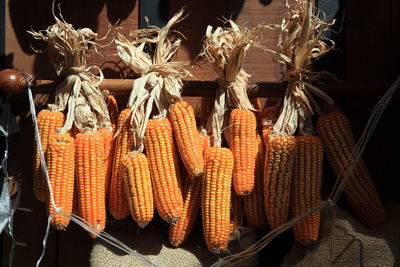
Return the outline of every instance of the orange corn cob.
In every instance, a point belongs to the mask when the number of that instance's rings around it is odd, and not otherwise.
[[[200,102],[200,124],[201,126],[206,127],[208,120],[211,114],[214,107],[215,97],[201,97]]]
[[[369,227],[374,227],[383,223],[386,219],[385,211],[380,198],[367,169],[361,157],[351,172],[344,188],[344,192],[350,204],[362,222]],[[320,137],[330,164],[337,177],[341,171],[345,169],[347,165],[351,160],[351,156],[356,146],[351,130],[350,124],[345,114],[339,111],[335,111],[319,118],[316,125],[319,137]]]
[[[130,125],[130,121],[128,117],[127,118],[130,109],[124,109],[119,116],[118,121],[118,127],[120,131],[116,138],[115,142],[115,146],[113,158],[113,165],[112,169],[111,180],[109,188],[108,202],[109,206],[109,212],[116,220],[120,220],[126,218],[130,213],[129,209],[128,202],[125,196],[123,180],[123,175],[120,174],[120,167],[121,159],[131,151],[133,147],[133,143],[131,138],[131,134],[129,129]]]
[[[109,114],[111,124],[113,131],[114,132],[115,132],[117,128],[118,118],[118,105],[116,100],[114,96],[113,95],[109,95],[108,97],[107,95],[107,107]]]
[[[164,118],[165,119],[149,120],[145,134],[145,144],[146,152],[149,162],[151,176],[154,196],[155,201],[155,205],[160,216],[162,218],[170,224],[176,224],[180,216],[183,205],[183,198],[182,193],[180,172],[178,160],[178,155],[175,142],[174,143],[171,124],[169,120]]]
[[[200,146],[200,142],[198,133],[193,109],[190,104],[184,101],[180,101],[173,104],[169,109],[169,118],[171,123],[175,138],[181,158],[190,176],[196,177],[202,174],[204,166],[204,162],[202,154],[202,149]]]
[[[243,220],[243,219],[242,198],[236,195],[234,191],[235,190],[231,190],[231,194],[230,213],[230,227],[229,225],[230,240],[235,240],[240,238],[240,229],[239,229],[242,224]]]
[[[37,116],[37,121],[41,142],[43,153],[46,153],[48,146],[50,138],[57,132],[57,129],[63,126],[65,115],[60,112],[55,112],[47,110],[41,110]],[[41,170],[40,156],[35,142],[35,147],[34,149],[35,153],[33,167],[33,185],[34,193],[37,199],[44,202],[48,199],[48,189],[47,184]]]
[[[199,211],[201,202],[201,183],[202,177],[195,178],[188,175],[185,178],[183,189],[184,195],[184,204],[182,210],[181,215],[176,225],[170,225],[169,232],[169,238],[170,242],[173,246],[177,247],[183,243],[188,237],[192,229]]]
[[[139,227],[143,228],[152,220],[154,211],[154,203],[153,196],[150,173],[147,157],[142,153],[132,153],[125,156],[122,160],[124,183],[126,198],[127,198],[132,218],[138,223]]]
[[[248,224],[258,229],[265,228],[267,225],[267,220],[265,212],[264,203],[264,191],[263,186],[265,154],[265,146],[262,137],[259,135],[257,135],[258,146],[256,167],[255,170],[255,186],[253,192],[249,195],[243,197],[243,205],[244,211],[246,218]]]
[[[230,147],[234,156],[234,163],[233,184],[236,192],[240,197],[251,193],[254,187],[254,174],[257,156],[257,152],[256,119],[254,113],[249,110],[235,109],[231,112],[230,119],[230,139],[231,137]]]
[[[46,155],[46,159],[52,192],[54,197],[54,204],[64,212],[68,214],[72,212],[73,203],[74,187],[75,161],[75,143],[73,137],[68,133],[64,133],[66,134],[54,135],[50,138]],[[61,230],[65,229],[68,226],[70,219],[59,214],[55,213],[51,197],[49,194],[47,206],[49,214],[53,216],[51,223],[56,229]]]
[[[104,147],[102,135],[98,131],[93,133],[79,133],[75,139],[76,149],[77,186],[79,207],[81,216],[95,231],[100,232],[104,229],[106,217],[105,198],[104,158]],[[98,235],[90,234],[91,237],[95,238]]]
[[[112,166],[113,160],[114,144],[113,135],[113,131],[110,130],[105,128],[100,128],[99,131],[103,138],[104,150],[104,155],[105,185],[105,190],[106,202],[108,199],[109,189],[111,180]]]
[[[183,190],[184,196],[184,205],[182,211],[181,216],[176,225],[170,225],[169,234],[170,243],[174,246],[177,247],[183,243],[188,237],[195,222],[198,212],[200,208],[201,200],[201,183],[202,177],[194,178],[189,176],[186,171],[186,176],[184,182]],[[206,148],[210,146],[210,142],[211,136],[206,135],[208,134],[199,133],[199,136],[202,150],[201,153],[203,155]]]
[[[288,221],[292,172],[295,158],[297,153],[296,148],[296,138],[292,136],[276,136],[274,137],[270,137],[266,140],[267,142],[268,150],[266,156],[266,164],[264,170],[265,171],[264,178],[264,197],[265,201],[264,203],[268,221],[272,229],[280,226]]]
[[[296,137],[297,145],[297,156],[294,163],[291,200],[291,209],[293,218],[298,217],[310,209],[315,207],[319,207],[321,202],[321,181],[322,177],[323,149],[322,144],[319,138],[315,136],[308,135]],[[306,244],[315,242],[318,238],[320,219],[320,211],[316,211],[298,222],[293,228],[296,240],[301,244]]]
[[[211,146],[212,140],[211,136],[208,135],[204,133],[199,133],[200,142],[202,146],[202,155],[203,155],[206,148]]]
[[[204,176],[202,186],[202,208],[203,232],[208,249],[213,253],[218,254],[221,252],[226,250],[229,241],[230,223],[230,204],[232,180],[234,160],[232,152],[228,148],[210,147],[205,150],[204,155],[205,163]]]

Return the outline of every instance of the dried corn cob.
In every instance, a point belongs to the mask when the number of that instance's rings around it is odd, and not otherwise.
[[[273,229],[287,222],[288,218],[290,199],[290,192],[292,173],[294,162],[296,155],[296,138],[292,136],[270,136],[266,141],[268,147],[266,157],[266,164],[264,170],[264,196],[265,202],[264,202],[267,218],[270,226]]]
[[[182,211],[181,216],[176,225],[170,225],[169,234],[170,243],[174,246],[177,247],[183,243],[188,237],[195,222],[198,212],[200,208],[201,200],[201,181],[203,177],[199,177],[196,179],[190,177],[186,171],[186,176],[184,182],[183,190],[184,196],[184,205]],[[210,138],[207,134],[199,133],[200,142],[202,150],[201,153],[203,155],[206,148],[210,146]]]
[[[113,95],[109,95],[108,97],[107,95],[107,107],[113,132],[115,132],[117,128],[118,118],[118,105],[116,100],[114,96]]]
[[[178,155],[175,142],[174,143],[171,124],[169,120],[164,118],[165,119],[157,119],[149,120],[145,135],[145,146],[146,152],[149,162],[151,176],[155,203],[158,212],[161,218],[171,224],[176,224],[180,216],[183,205],[183,199],[181,185],[181,180],[178,159]]]
[[[210,251],[217,254],[227,249],[229,239],[230,223],[230,211],[231,185],[234,161],[232,152],[228,148],[212,147],[208,147],[204,153],[205,165],[203,182],[202,187],[202,208],[203,230],[204,235],[207,246]]]
[[[76,159],[78,199],[81,217],[98,232],[100,232],[104,229],[106,217],[105,198],[104,158],[104,147],[102,135],[97,131],[93,133],[88,133],[78,134],[75,139],[76,149]],[[90,234],[94,239],[97,235]]]
[[[254,174],[257,157],[257,142],[256,129],[257,125],[255,116],[253,112],[249,110],[235,109],[230,113],[230,139],[231,137],[230,147],[234,156],[234,163],[233,184],[237,195],[242,196],[250,194],[254,187]]]
[[[179,220],[176,225],[170,225],[169,232],[169,238],[170,242],[173,246],[177,247],[183,243],[188,237],[196,220],[200,208],[201,200],[201,183],[202,177],[195,178],[193,177],[187,177],[190,175],[187,174],[184,181],[183,191],[184,193],[184,203],[181,214]]]
[[[113,160],[113,165],[112,169],[111,180],[109,188],[109,211],[116,220],[120,220],[126,218],[129,214],[129,208],[127,200],[125,196],[123,181],[123,175],[120,174],[120,166],[121,160],[128,152],[132,150],[133,144],[129,128],[130,125],[128,116],[130,109],[124,109],[119,116],[118,121],[118,127],[120,131],[116,138],[115,145]]]
[[[122,173],[124,180],[125,193],[127,198],[132,218],[138,223],[139,227],[143,228],[152,220],[154,211],[154,203],[153,196],[150,173],[147,157],[142,153],[130,153],[122,159],[122,165],[124,169]]]
[[[214,107],[215,97],[201,97],[200,102],[200,125],[204,127],[206,127],[208,120]]]
[[[362,159],[360,159],[353,170],[352,170],[344,188],[344,192],[350,204],[362,222],[369,227],[374,227],[383,223],[386,219],[385,211],[380,198],[366,167]],[[328,160],[337,177],[342,170],[346,169],[347,165],[351,160],[352,153],[355,148],[355,142],[351,130],[350,124],[345,114],[339,111],[335,111],[319,118],[317,122],[317,130],[323,144]]]
[[[105,190],[106,202],[108,199],[109,189],[111,180],[112,166],[113,160],[114,144],[113,135],[113,131],[110,130],[105,128],[100,128],[99,131],[103,138],[104,150],[104,156],[105,186]]]
[[[200,175],[203,173],[204,163],[198,132],[196,126],[196,121],[194,115],[193,109],[190,104],[184,101],[178,101],[172,105],[169,109],[169,117],[180,154],[183,162],[190,176],[195,177]]]
[[[200,142],[202,146],[202,153],[203,155],[206,148],[211,146],[212,139],[211,136],[208,135],[204,133],[199,133]]]
[[[63,126],[65,115],[60,112],[55,112],[47,110],[41,110],[37,116],[37,122],[40,136],[41,140],[41,144],[43,152],[46,153],[48,146],[50,138],[56,133],[57,129]],[[35,151],[34,161],[33,178],[33,183],[34,193],[37,199],[43,202],[48,199],[48,188],[44,177],[42,173],[39,152],[35,144],[34,152]]]
[[[75,143],[73,137],[68,133],[64,133],[66,134],[54,135],[50,138],[46,155],[46,159],[51,187],[54,198],[54,204],[64,212],[68,214],[72,213],[74,190],[75,162]],[[70,219],[55,212],[50,194],[49,194],[47,206],[49,214],[53,216],[51,223],[56,229],[61,230],[65,229],[68,226]]]
[[[234,191],[235,190],[231,190],[231,194],[230,213],[230,225],[229,230],[230,236],[230,240],[235,240],[240,238],[240,226],[242,225],[243,219],[242,198],[236,195]]]
[[[298,217],[307,211],[312,208],[319,207],[321,202],[321,184],[322,174],[323,152],[322,144],[318,137],[309,135],[296,137],[297,145],[297,156],[294,163],[291,200],[291,205],[292,217]],[[315,242],[318,238],[320,219],[320,211],[316,211],[299,221],[293,228],[296,240],[301,244],[306,244]]]
[[[264,207],[264,198],[263,179],[264,173],[265,151],[265,145],[261,136],[257,135],[258,146],[256,167],[255,170],[255,186],[253,192],[249,195],[243,197],[243,205],[244,211],[246,218],[248,224],[258,229],[265,228],[267,225],[267,220]]]

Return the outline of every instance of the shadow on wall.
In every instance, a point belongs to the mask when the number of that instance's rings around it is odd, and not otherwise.
[[[221,19],[228,18],[235,20],[237,17],[244,4],[244,0],[226,1],[205,0],[201,1],[185,0],[170,0],[170,17],[172,17],[174,13],[184,6],[190,15],[185,19],[186,20],[178,25],[178,30],[186,36],[187,40],[183,40],[182,44],[192,60],[198,55],[198,54],[202,48],[202,37],[203,39],[207,25],[220,26],[224,26]]]
[[[9,3],[10,18],[14,33],[23,52],[29,55],[36,53],[32,50],[31,46],[37,49],[43,49],[45,44],[42,41],[34,40],[26,31],[31,29],[38,30],[44,29],[55,22],[51,10],[53,0],[31,0],[33,1],[10,0]],[[61,6],[62,14],[66,21],[74,25],[75,28],[80,28],[87,27],[97,32],[98,16],[106,4],[108,20],[112,23],[116,23],[117,21],[126,19],[133,10],[136,4],[136,0],[121,0],[117,1],[109,0],[60,0],[55,2]],[[34,72],[43,75],[49,75],[52,71],[49,65],[47,54],[38,54],[35,60],[34,67]],[[10,67],[11,62],[6,62],[6,67]],[[59,13],[56,6],[55,14]]]

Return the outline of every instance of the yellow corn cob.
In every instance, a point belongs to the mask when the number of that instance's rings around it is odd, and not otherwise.
[[[115,142],[115,146],[113,160],[113,164],[108,196],[109,212],[113,217],[114,219],[119,220],[126,218],[129,214],[129,209],[128,202],[125,195],[123,181],[123,175],[120,174],[120,167],[121,159],[131,151],[133,147],[133,142],[129,128],[130,124],[130,119],[127,117],[130,110],[128,109],[124,109],[119,116],[118,123],[118,127],[120,131],[116,138]]]
[[[383,223],[386,219],[385,211],[380,198],[367,169],[362,159],[360,159],[351,173],[344,188],[344,192],[350,204],[362,222],[369,227],[374,227]],[[327,157],[332,168],[337,176],[341,171],[345,169],[347,165],[351,160],[351,155],[355,148],[355,142],[351,130],[350,124],[346,116],[341,111],[335,111],[319,118],[317,122],[317,131],[326,152]]]
[[[118,120],[118,105],[116,100],[113,95],[109,95],[107,98],[107,107],[109,114],[111,125],[114,133],[116,131]]]
[[[273,229],[287,222],[288,218],[290,199],[291,182],[293,166],[297,151],[296,148],[296,138],[292,136],[277,136],[273,137],[269,137],[267,140],[268,151],[266,155],[266,161],[264,179],[264,196],[265,202],[264,202],[267,218],[270,226]]]
[[[292,217],[296,217],[301,215],[312,208],[320,206],[321,198],[321,184],[322,174],[323,152],[322,144],[318,137],[309,135],[296,137],[297,145],[297,156],[294,163],[291,200],[291,205]],[[298,222],[293,228],[296,240],[301,244],[306,244],[315,242],[318,238],[320,219],[320,211],[316,211]]]
[[[196,178],[190,177],[187,173],[184,182],[183,190],[184,194],[184,203],[180,217],[176,225],[170,225],[169,232],[169,238],[170,242],[173,246],[177,247],[183,243],[188,237],[196,220],[200,208],[201,200],[201,177]]]
[[[198,133],[193,109],[190,104],[184,101],[180,101],[173,104],[169,109],[169,118],[171,123],[175,138],[181,158],[190,176],[196,177],[202,174],[204,166],[204,162],[202,154],[202,149],[200,146],[200,142]]]
[[[171,124],[169,120],[164,118],[165,119],[149,120],[145,134],[145,144],[146,152],[149,162],[155,205],[160,216],[162,218],[170,224],[176,224],[180,216],[183,205],[183,198],[182,193],[180,172],[178,160],[178,155],[175,142],[174,143]]]
[[[46,153],[48,146],[50,138],[56,133],[57,129],[63,126],[65,115],[60,112],[55,112],[47,110],[41,110],[37,116],[37,122],[40,136],[41,140],[41,144],[43,152]],[[33,167],[33,185],[34,193],[37,199],[44,202],[48,199],[48,189],[47,184],[41,170],[40,157],[36,144],[34,149],[35,153]]]
[[[229,241],[230,223],[230,204],[232,180],[234,160],[232,152],[228,148],[210,147],[205,150],[204,155],[205,163],[204,176],[202,186],[202,208],[203,232],[208,249],[213,253],[218,254],[221,252],[226,250]]]
[[[104,158],[104,147],[102,135],[97,131],[93,133],[78,133],[75,139],[76,149],[77,186],[80,214],[83,219],[98,232],[100,232],[104,229],[106,217],[105,198]],[[95,238],[98,235],[90,234],[91,237]]]
[[[147,157],[142,153],[130,153],[122,159],[122,164],[123,168],[122,174],[124,178],[124,185],[126,197],[127,198],[132,218],[138,223],[139,227],[143,228],[152,220],[154,211],[154,203],[153,196],[150,173]]]
[[[113,135],[113,131],[110,130],[105,128],[100,128],[99,131],[103,138],[104,150],[104,155],[105,185],[105,189],[106,203],[108,199],[108,197],[110,184],[111,180],[112,166],[113,160],[114,144]]]
[[[243,197],[243,205],[244,211],[246,218],[248,224],[258,229],[267,227],[267,220],[265,212],[264,203],[264,193],[263,186],[265,154],[265,145],[261,136],[257,135],[258,148],[257,155],[257,159],[255,171],[255,186],[253,192],[249,195]]]
[[[46,161],[48,169],[49,177],[55,204],[58,207],[64,212],[68,214],[72,212],[73,203],[74,187],[75,161],[75,143],[73,137],[68,133],[58,135],[53,135],[50,139],[46,155]],[[49,214],[53,216],[51,223],[56,229],[61,230],[65,229],[68,226],[70,219],[61,215],[56,213],[52,205],[52,200],[49,194],[47,206]]]
[[[243,220],[243,219],[242,198],[236,195],[234,191],[235,190],[231,190],[231,194],[230,213],[230,224],[229,228],[230,238],[232,240],[239,239],[240,237],[240,229],[239,229],[242,224]]]
[[[212,140],[211,136],[208,135],[203,133],[199,133],[200,143],[202,147],[202,155],[204,155],[204,152],[206,148],[211,146],[212,144]]]
[[[234,109],[230,115],[230,136],[231,140],[229,144],[233,154],[235,162],[234,163],[233,184],[237,195],[242,196],[250,194],[254,187],[254,174],[257,156],[257,152],[256,119],[254,114],[251,110]]]
[[[201,97],[200,104],[200,125],[203,125],[201,126],[206,127],[208,120],[211,114],[214,107],[215,98],[213,97]]]

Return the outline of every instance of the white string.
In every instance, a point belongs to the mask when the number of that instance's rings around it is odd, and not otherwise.
[[[36,117],[36,112],[33,100],[33,95],[30,86],[29,78],[27,74],[22,73],[26,81],[29,100],[32,119],[34,126],[37,147],[39,152],[41,162],[42,170],[48,186],[51,203],[52,207],[54,208],[55,214],[59,214],[70,219],[70,220],[74,222],[90,233],[97,235],[101,239],[113,246],[132,256],[137,258],[146,263],[152,266],[157,266],[145,257],[137,252],[133,250],[128,246],[116,238],[112,236],[104,231],[99,233],[94,226],[80,217],[76,215],[72,214],[68,214],[62,211],[61,207],[56,206],[54,197],[48,174],[47,166],[45,161],[44,154],[42,149],[38,127]],[[53,216],[49,214],[46,231],[45,235],[43,239],[43,250],[41,255],[36,264],[36,267],[39,266],[44,256],[48,238],[51,221]]]

